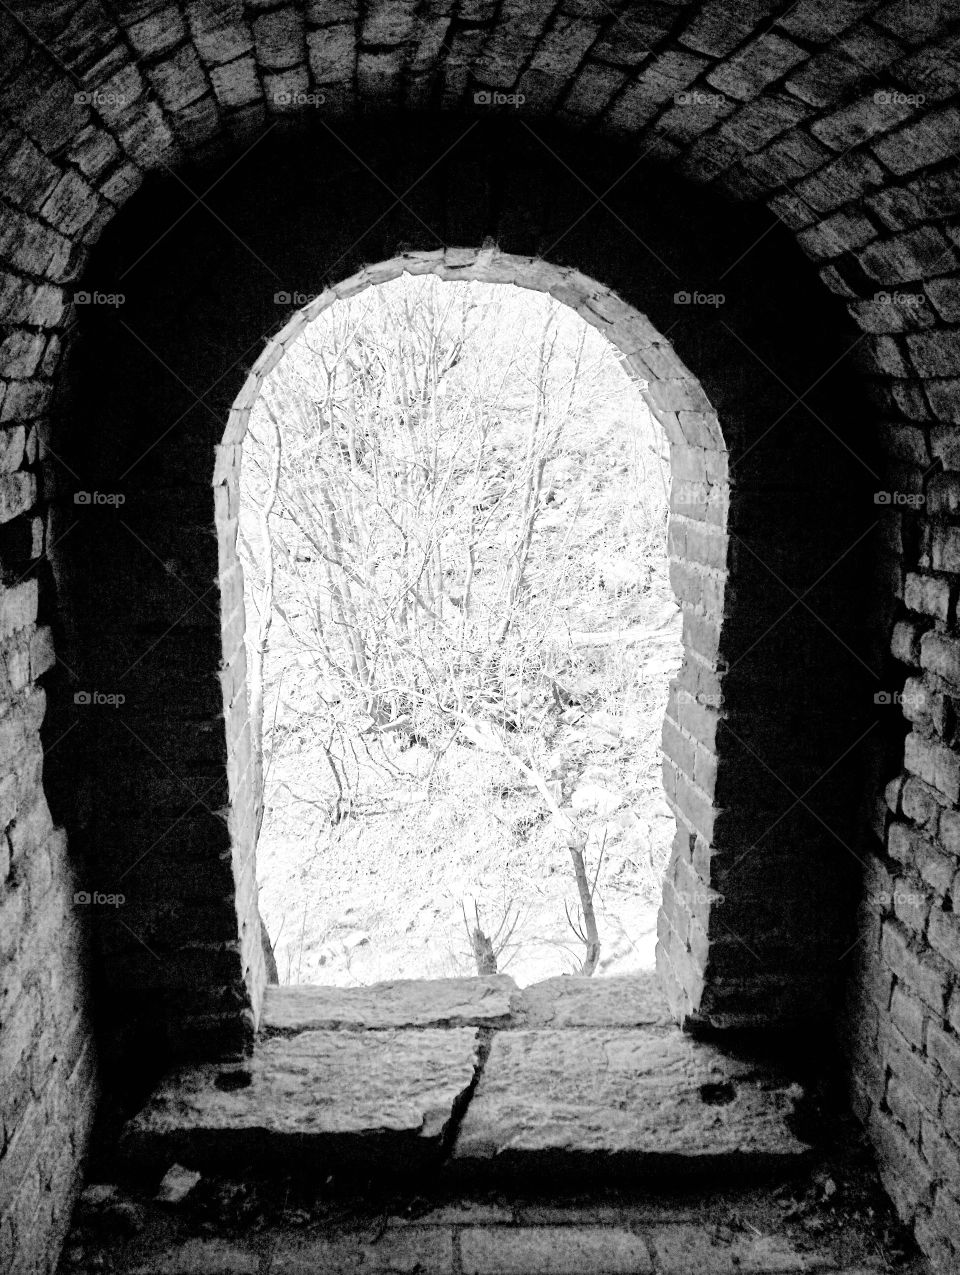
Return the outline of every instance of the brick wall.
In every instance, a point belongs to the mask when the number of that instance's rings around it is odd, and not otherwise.
[[[261,991],[252,844],[259,796],[253,784],[243,681],[242,606],[235,546],[238,461],[245,415],[261,377],[308,318],[336,299],[403,267],[548,289],[609,334],[671,437],[675,482],[670,544],[675,586],[684,608],[685,662],[665,724],[665,785],[680,822],[661,915],[659,963],[679,1020],[750,1026],[826,1014],[835,1000],[846,937],[841,905],[851,883],[853,816],[845,801],[871,696],[858,688],[856,579],[874,509],[849,454],[873,446],[842,360],[853,330],[840,305],[823,303],[802,257],[776,222],[701,197],[694,205],[676,183],[649,173],[623,181],[615,212],[631,238],[624,246],[591,195],[623,172],[623,155],[495,124],[463,138],[460,124],[422,124],[416,141],[379,121],[374,127],[280,144],[237,171],[187,170],[187,183],[214,189],[198,209],[177,183],[155,180],[105,234],[83,283],[91,295],[125,296],[124,304],[85,308],[74,348],[73,431],[63,457],[87,489],[123,504],[82,510],[62,555],[78,637],[69,659],[81,684],[124,693],[121,707],[82,715],[74,768],[99,794],[77,835],[89,849],[101,892],[126,894],[125,908],[100,926],[117,1024],[128,1010],[164,1034],[146,1049],[159,1062],[166,1048],[207,1052],[243,1046]],[[461,221],[486,249],[437,249],[436,225],[458,240]],[[394,192],[430,169],[413,207],[397,207]],[[808,390],[810,361],[823,371],[803,408],[789,385]],[[125,370],[105,384],[100,368],[112,355]],[[564,175],[576,167],[587,186],[571,189]],[[529,255],[552,243],[555,265]],[[809,667],[821,669],[817,694],[807,688]],[[357,152],[378,176],[356,172]],[[228,217],[233,233],[226,249],[220,222]],[[358,244],[356,224],[375,228]],[[183,870],[174,898],[166,882]]]
[[[167,850],[192,890],[216,875],[211,911],[166,899],[184,927],[177,961],[146,951],[97,998],[110,1025],[148,1003],[169,1047],[243,1047],[259,977],[254,939],[226,904],[252,890],[243,842],[250,811],[218,816],[241,791],[242,747],[228,749],[234,717],[243,718],[236,608],[226,608],[228,716],[210,675],[221,655],[217,557],[204,485],[233,400],[262,345],[240,348],[243,334],[266,343],[284,320],[267,301],[234,323],[222,300],[262,268],[219,226],[190,217],[197,268],[217,259],[227,292],[199,297],[172,366],[203,402],[182,391],[182,478],[125,507],[128,524],[175,569],[119,553],[133,612],[115,592],[100,614],[83,601],[103,545],[117,545],[104,508],[72,530],[72,491],[113,466],[102,439],[159,424],[151,404],[132,396],[99,425],[53,397],[78,308],[69,304],[89,248],[150,171],[230,154],[239,168],[213,192],[196,169],[177,215],[201,197],[229,225],[248,161],[274,151],[295,124],[327,140],[326,171],[313,204],[285,208],[260,188],[262,217],[284,220],[298,249],[314,231],[309,270],[266,236],[263,296],[308,276],[312,292],[404,250],[478,244],[493,231],[505,252],[546,257],[613,289],[645,313],[703,387],[710,407],[674,398],[677,379],[652,366],[658,409],[693,431],[715,411],[726,449],[726,471],[693,436],[674,449],[673,577],[686,608],[687,664],[670,701],[667,784],[682,820],[662,916],[661,963],[679,1010],[722,1024],[784,1014],[799,943],[815,974],[799,1003],[815,1010],[815,982],[852,964],[846,1023],[853,1089],[900,1209],[943,1271],[956,1267],[958,960],[954,926],[958,749],[952,720],[957,563],[954,476],[960,472],[957,246],[957,13],[954,4],[867,0],[637,5],[458,5],[454,11],[393,4],[94,3],[78,10],[16,2],[0,15],[0,163],[2,343],[1,616],[8,684],[2,730],[10,868],[0,890],[8,947],[3,968],[4,1174],[14,1168],[23,1199],[0,1223],[0,1244],[31,1233],[55,1250],[57,1227],[22,1227],[33,1206],[63,1210],[83,1125],[55,1175],[36,1133],[63,1109],[65,1063],[40,1038],[83,1040],[84,964],[66,956],[84,917],[96,923],[102,953],[125,951],[116,915],[61,906],[94,827],[108,832],[85,882],[109,881],[163,809],[169,826],[189,783],[210,783],[210,813],[185,817]],[[460,110],[456,134],[493,115],[512,115],[517,133],[548,118],[590,138],[572,173],[522,165],[505,202],[475,151],[446,192],[414,162],[411,143],[375,166],[398,196],[389,224],[338,263],[316,233],[318,212],[373,179],[336,139],[348,115]],[[70,669],[46,666],[50,624],[60,657],[107,692],[134,629],[137,655],[165,620],[176,623],[182,701],[153,712],[170,670],[145,655],[129,718],[142,740],[129,745],[121,717],[70,715]],[[659,232],[692,277],[668,280],[635,243],[649,237],[651,163],[667,165],[691,185]],[[767,205],[796,236],[811,268],[784,276],[778,231],[744,215],[741,265],[715,200]],[[627,154],[606,183],[581,187],[599,133],[623,137]],[[692,304],[681,317],[663,299],[683,288],[739,296],[708,325]],[[170,197],[130,202],[141,243],[169,228]],[[183,625],[172,587],[214,589],[214,617]],[[43,723],[51,819],[38,795],[35,752],[45,676],[55,705]],[[49,515],[50,451],[83,456]],[[849,545],[871,514],[881,522],[872,575]],[[140,757],[145,747],[189,764],[166,788]],[[863,902],[845,963],[833,959],[854,889]],[[226,350],[242,370],[216,387],[199,374]],[[846,357],[829,293],[858,327]],[[145,942],[165,937],[161,910],[147,907]],[[475,92],[524,95],[521,106],[475,103]],[[168,543],[171,521],[195,531],[192,550]],[[76,390],[97,388],[95,369],[75,359]],[[764,905],[782,887],[795,905],[772,917]],[[144,866],[129,907],[153,890]],[[825,883],[812,909],[801,904],[811,880]],[[89,1061],[80,1048],[76,1084],[88,1087]],[[891,492],[890,504],[863,510],[872,491]],[[360,196],[341,220],[359,232]],[[762,958],[746,978],[742,942]],[[722,584],[727,619],[709,623]],[[756,647],[757,629],[794,606]],[[849,600],[868,582],[871,594],[852,615]],[[861,381],[855,394],[841,381],[856,363]],[[91,642],[91,619],[102,622],[109,642]],[[129,776],[103,792],[94,776]],[[168,278],[153,276],[154,295],[168,297]],[[867,742],[844,757],[862,722]],[[144,314],[137,333],[161,339]]]
[[[0,1271],[47,1271],[66,1232],[97,1098],[95,1051],[89,1005],[90,959],[82,873],[49,806],[42,778],[61,741],[45,721],[48,685],[55,682],[56,588],[45,555],[56,536],[50,503],[49,402],[60,360],[61,336],[44,325],[57,323],[64,311],[58,286],[39,281],[46,268],[54,278],[64,274],[71,245],[47,226],[36,222],[31,232],[11,246],[9,223],[4,228],[7,258],[16,253],[18,274],[4,273],[2,286],[7,327],[0,351],[4,379],[0,387],[0,995]],[[54,262],[47,248],[55,242]]]

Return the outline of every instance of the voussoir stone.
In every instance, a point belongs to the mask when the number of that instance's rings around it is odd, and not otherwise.
[[[311,1030],[373,1030],[395,1028],[426,1028],[506,1025],[519,1000],[519,990],[510,976],[397,980],[359,987],[308,986],[270,986],[266,992],[261,1024],[262,1032],[291,1034]]]
[[[522,990],[519,1015],[523,1026],[576,1027],[641,1027],[671,1029],[675,1025],[656,975],[652,972],[644,974],[601,978],[557,976],[529,986]]]
[[[139,1164],[177,1163],[205,1171],[228,1169],[232,1173],[278,1167],[382,1175],[425,1168],[437,1160],[447,1126],[473,1080],[478,1060],[480,1033],[475,1027],[436,1030],[363,1032],[309,1032],[261,1041],[252,1057],[240,1066],[199,1065],[181,1068],[167,1077],[143,1110],[128,1123],[123,1136],[124,1152]]]
[[[586,1175],[591,1181],[608,1171],[613,1175],[693,1176],[702,1171],[767,1172],[794,1164],[810,1149],[792,1133],[789,1122],[800,1091],[783,1076],[749,1061],[736,1059],[681,1034],[610,1028],[574,1030],[526,1029],[496,1034],[483,1073],[461,1125],[453,1152],[453,1170],[484,1175],[536,1172],[540,1177]]]

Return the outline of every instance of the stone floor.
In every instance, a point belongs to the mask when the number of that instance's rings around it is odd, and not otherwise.
[[[268,1189],[258,1182],[202,1177],[180,1203],[161,1202],[153,1192],[113,1186],[88,1188],[78,1208],[59,1275],[399,1275],[782,1275],[799,1272],[841,1275],[926,1275],[928,1270],[894,1220],[864,1160],[858,1163],[851,1140],[841,1154],[781,1187],[728,1188],[698,1194],[602,1191],[579,1195],[536,1191],[459,1194],[339,1196],[322,1182],[309,1189],[302,1180],[276,1182]]]
[[[737,1171],[744,1174],[784,1172],[809,1153],[792,1120],[803,1090],[789,1075],[751,1057],[738,1058],[676,1030],[652,974],[599,980],[558,977],[520,991],[508,976],[386,983],[364,988],[274,987],[268,993],[260,1041],[251,1059],[237,1066],[191,1065],[169,1076],[124,1133],[123,1147],[131,1162],[160,1169],[174,1160],[204,1170],[284,1168],[293,1156],[303,1170],[382,1177],[439,1170],[445,1180],[489,1182],[545,1172],[567,1183]]]
[[[808,1075],[682,1035],[671,1022],[652,977],[593,980],[557,978],[520,991],[508,977],[415,981],[354,988],[270,988],[258,1047],[243,1065],[185,1067],[167,1078],[99,1166],[77,1209],[60,1275],[97,1271],[150,1275],[389,1275],[666,1275],[795,1272],[920,1272],[925,1269],[902,1237],[852,1121],[820,1110]]]

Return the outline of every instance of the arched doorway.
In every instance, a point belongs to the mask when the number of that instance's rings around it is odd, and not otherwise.
[[[83,429],[73,427],[66,455],[88,488],[107,492],[126,486],[122,534],[98,512],[73,533],[62,564],[105,582],[96,602],[78,597],[76,669],[97,687],[126,682],[126,714],[102,721],[82,764],[99,777],[99,799],[80,835],[104,884],[123,878],[131,907],[104,940],[130,959],[111,959],[108,978],[120,1006],[142,1023],[146,1004],[174,1049],[194,1055],[245,1047],[256,1021],[263,986],[253,845],[258,800],[247,728],[241,576],[232,545],[243,424],[263,377],[304,325],[332,301],[407,270],[548,289],[617,345],[670,438],[673,497],[670,570],[684,611],[685,661],[668,706],[666,792],[680,819],[661,912],[658,966],[679,1021],[757,1025],[824,1013],[839,979],[847,889],[858,867],[848,791],[856,779],[864,706],[856,598],[872,505],[845,437],[859,430],[843,372],[844,326],[838,317],[813,330],[802,319],[814,282],[773,231],[649,175],[618,190],[626,231],[563,180],[561,168],[516,137],[493,152],[438,125],[402,148],[384,130],[369,139],[388,164],[427,168],[427,155],[439,155],[414,216],[373,180],[330,183],[332,157],[321,140],[314,164],[299,141],[294,164],[279,150],[242,181],[225,173],[213,199],[228,201],[241,243],[225,252],[219,227],[198,209],[165,237],[171,212],[158,191],[119,219],[97,265],[99,290],[126,293],[118,312],[90,311],[85,350],[124,347],[124,376],[104,382],[92,357],[78,367]],[[601,183],[614,153],[581,156]],[[829,370],[811,387],[803,379],[813,354]],[[439,247],[433,222],[469,247]],[[291,317],[276,337],[278,304]],[[169,874],[178,874],[184,889],[172,897]]]

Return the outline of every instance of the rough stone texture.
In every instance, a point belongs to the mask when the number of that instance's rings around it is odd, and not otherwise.
[[[263,1040],[248,1063],[234,1069],[205,1065],[174,1071],[123,1134],[127,1153],[139,1164],[168,1164],[172,1161],[197,1169],[280,1171],[294,1163],[303,1171],[378,1174],[421,1172],[439,1159],[443,1133],[474,1077],[479,1051],[479,1033],[466,1027],[443,1030],[360,1032],[305,1032],[294,1037]]]
[[[400,980],[353,988],[318,986],[272,986],[266,992],[260,1028],[268,1034],[288,1035],[311,1030],[369,1029],[486,1026],[503,1026],[514,1011],[520,994],[512,978],[503,975],[478,978],[458,978],[427,980]]]
[[[778,1236],[745,1237],[728,1246],[721,1246],[703,1228],[688,1224],[657,1227],[652,1232],[651,1239],[658,1271],[708,1272],[712,1275],[745,1275],[762,1272],[769,1275],[779,1272],[799,1272],[811,1269],[809,1257]]]
[[[582,1275],[584,1271],[603,1272],[607,1275],[642,1275],[653,1270],[650,1257],[643,1238],[623,1229],[609,1228],[577,1228],[560,1238],[553,1228],[469,1228],[461,1234],[462,1269],[465,1275],[529,1275],[534,1272],[550,1275]]]
[[[503,1221],[495,1207],[465,1199],[412,1222],[388,1210],[345,1226],[339,1219],[309,1228],[266,1224],[253,1236],[226,1238],[176,1237],[168,1217],[150,1217],[144,1238],[112,1243],[99,1253],[127,1275],[255,1275],[268,1267],[271,1275],[455,1275],[653,1275],[791,1275],[795,1272],[833,1272],[837,1275],[926,1275],[916,1261],[881,1258],[861,1239],[862,1261],[850,1254],[849,1233],[841,1243],[818,1240],[806,1233],[799,1241],[766,1232],[770,1218],[756,1215],[736,1230],[738,1214],[730,1214],[730,1223],[675,1221],[676,1206],[572,1202],[551,1207],[531,1206],[531,1210],[549,1214],[549,1221],[531,1224]],[[60,1275],[87,1275],[90,1263],[66,1261]]]
[[[499,1033],[495,1036],[478,1085],[460,1127],[453,1153],[453,1168],[484,1173],[585,1175],[650,1176],[672,1172],[695,1177],[701,1170],[752,1169],[794,1164],[809,1149],[788,1128],[797,1093],[782,1079],[748,1062],[739,1062],[675,1032],[665,1035],[645,1030],[543,1029]]]
[[[86,1062],[73,1091],[50,1042],[67,1038],[90,1058],[83,962],[70,960],[48,980],[49,953],[73,952],[83,920],[61,897],[76,860],[40,817],[39,701],[30,689],[50,668],[22,663],[42,580],[42,614],[72,620],[62,572],[48,570],[71,499],[50,518],[49,403],[66,378],[59,352],[27,372],[42,334],[56,352],[74,329],[70,287],[114,212],[160,167],[260,148],[280,91],[307,89],[284,115],[284,127],[316,127],[319,91],[327,125],[380,110],[439,107],[477,116],[477,87],[524,92],[523,121],[573,121],[594,149],[606,132],[628,135],[632,152],[745,203],[766,201],[822,263],[817,304],[771,269],[768,289],[806,312],[806,373],[786,380],[803,392],[826,364],[809,349],[832,291],[866,335],[856,352],[886,463],[862,452],[866,476],[888,493],[864,623],[873,637],[871,693],[898,694],[911,665],[888,663],[887,635],[904,616],[956,637],[957,515],[922,505],[933,472],[960,473],[958,383],[943,282],[956,280],[959,115],[952,5],[743,5],[716,0],[617,14],[602,6],[473,6],[443,35],[390,0],[366,6],[359,24],[353,6],[208,4],[40,6],[15,1],[3,16],[0,157],[5,206],[0,293],[9,363],[0,382],[3,424],[30,432],[31,445],[9,452],[19,477],[3,488],[1,630],[12,642],[2,711],[5,763],[0,933],[7,935],[0,1076],[6,1103],[1,1168],[17,1185],[0,1218],[0,1253],[25,1270],[53,1263],[72,1186],[69,1164],[54,1171],[34,1134],[64,1109],[89,1111],[93,1069]],[[907,709],[910,736],[904,749],[893,705],[871,737],[871,768],[857,836],[835,833],[865,867],[845,1020],[853,1095],[884,1160],[898,1206],[941,1271],[956,1270],[960,1240],[956,1194],[939,1147],[957,1148],[958,957],[943,931],[955,909],[959,845],[952,684],[921,665],[926,710]],[[753,847],[783,808],[739,826],[730,811],[765,810],[761,781],[746,803],[734,780],[751,767],[711,717],[721,715],[755,753],[758,741],[729,717],[736,677],[720,685],[718,658],[750,688],[764,671],[717,630],[719,584],[752,524],[769,568],[765,593],[743,581],[728,594],[752,621],[791,604],[774,596],[778,576],[802,598],[807,582],[782,574],[793,544],[811,552],[844,511],[841,503],[797,528],[756,506],[730,539],[707,514],[726,500],[677,508],[670,545],[686,610],[689,658],[669,710],[667,787],[682,827],[664,896],[659,963],[676,1011],[727,1024],[784,1017],[823,935],[797,904],[808,885],[788,856],[769,873],[786,891],[781,930],[745,925],[747,890],[736,899],[718,864]],[[195,748],[173,747],[214,812],[233,806],[230,844],[216,815],[184,823],[172,862],[196,853],[194,891],[177,915],[183,931],[158,962],[117,926],[99,925],[109,968],[126,972],[104,1019],[136,1002],[162,1026],[163,1045],[210,1056],[250,1046],[264,976],[249,915],[256,898],[249,829],[257,805],[241,785],[242,666],[237,657],[236,580],[222,576],[221,597],[232,649],[178,631],[178,663],[194,677],[192,692],[146,660],[137,683],[142,703],[169,687],[168,719],[191,720]],[[538,234],[547,183],[535,181],[501,199],[500,237],[516,251],[552,256],[605,280],[633,241],[592,225],[589,240],[567,233],[579,210]],[[127,814],[90,837],[105,858],[104,884],[145,850],[158,819],[176,817],[177,782],[144,784],[144,766],[121,794]],[[777,689],[778,718],[811,699],[841,717],[842,672],[827,658],[764,642],[767,670],[816,670],[816,695]],[[709,411],[668,374],[654,373],[653,402],[694,453],[709,443]],[[478,245],[491,225],[477,214],[487,181],[456,181],[431,241]],[[730,445],[740,424],[736,398],[710,377],[712,341],[674,328],[659,316],[709,395]],[[887,291],[937,282],[922,341],[904,339],[904,314],[877,332],[877,282]],[[150,595],[139,635],[182,620],[184,601],[142,568],[123,603]],[[811,746],[808,719],[761,750],[797,795],[809,787],[788,765],[790,737],[833,759],[856,737]],[[339,274],[334,250],[304,292],[392,254],[418,232],[412,214],[401,234],[365,240],[361,259]],[[782,455],[766,475],[747,464],[723,472],[702,454],[700,476],[724,492],[794,471]],[[130,890],[132,929],[169,911],[160,872]],[[209,692],[220,658],[231,717],[233,800],[216,786],[227,756],[222,697]],[[238,360],[279,326],[268,302],[228,356]],[[929,786],[940,812],[918,822],[916,804],[897,805],[907,777]],[[165,416],[189,421],[176,436],[200,438],[208,411],[188,395]],[[783,819],[775,840],[806,850],[829,803],[802,826]],[[906,1037],[892,1019],[893,996],[922,1005],[920,1030]],[[836,427],[819,400],[803,426],[817,451]],[[760,954],[767,982],[737,978],[738,939]],[[796,427],[787,400],[762,412],[774,442]],[[76,784],[55,819],[81,828],[90,803]],[[210,527],[181,487],[174,524]],[[48,784],[68,722],[53,719],[47,734]],[[369,225],[353,173],[349,226]],[[150,424],[149,390],[125,412],[139,426]],[[755,387],[724,350],[730,390]],[[228,298],[253,265],[230,257]],[[156,195],[129,207],[147,231]],[[835,615],[816,593],[806,600],[836,633]],[[74,1165],[85,1144],[85,1116],[69,1141]],[[915,1087],[920,1118],[897,1098],[904,1085]],[[217,572],[209,561],[196,566],[201,595]],[[756,351],[770,354],[725,312],[724,320]],[[808,873],[830,875],[831,861],[817,850]],[[853,810],[857,785],[831,772]],[[193,388],[204,395],[225,368],[218,365]],[[207,256],[241,251],[228,234]],[[757,919],[771,891],[754,880]],[[203,467],[186,456],[181,467],[193,483]],[[229,345],[222,315],[206,317]],[[203,438],[196,454],[209,456],[218,439]],[[160,471],[158,485],[166,494],[179,488]],[[394,187],[407,192],[423,163]],[[686,462],[677,440],[674,478]]]
[[[527,986],[522,992],[516,1022],[527,1027],[637,1027],[673,1029],[675,1024],[662,989],[652,974],[595,979],[560,976]]]

